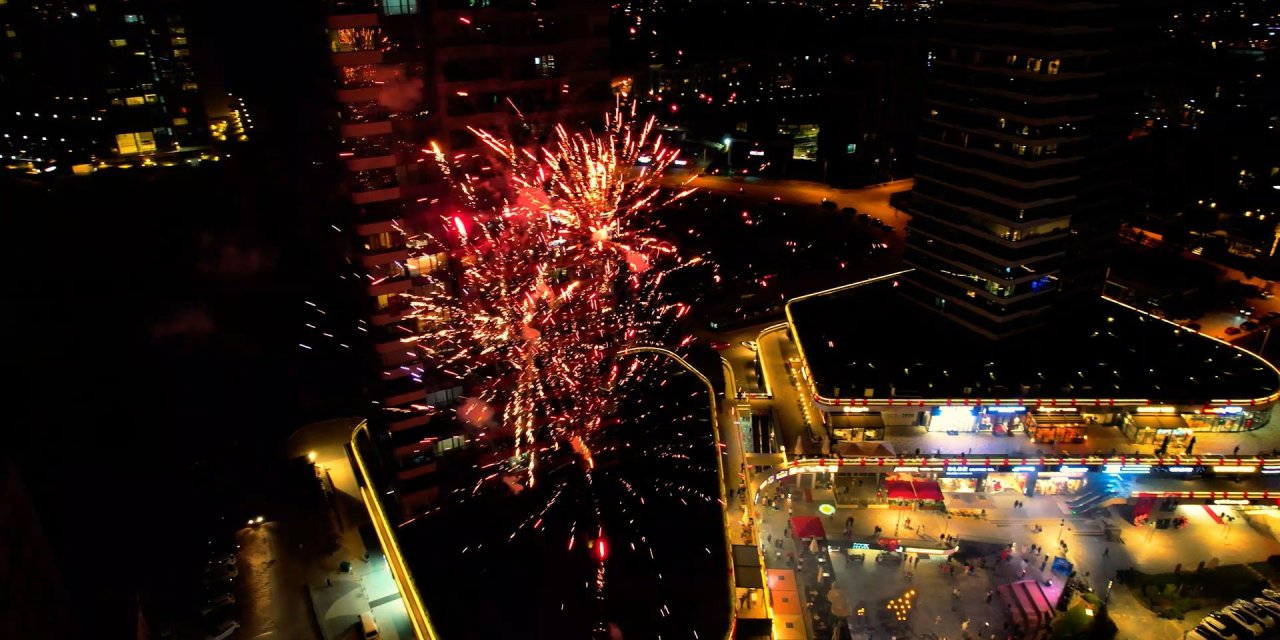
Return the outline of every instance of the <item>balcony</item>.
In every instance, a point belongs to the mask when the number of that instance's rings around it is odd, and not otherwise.
[[[362,123],[350,123],[341,125],[340,130],[341,137],[345,139],[350,138],[360,138],[392,134],[392,126],[390,120],[382,120],[382,121]]]
[[[368,191],[356,192],[352,193],[352,202],[358,205],[398,199],[400,196],[400,189],[398,186],[389,188]]]
[[[404,416],[386,420],[389,430],[393,433],[425,425],[430,421],[432,415],[425,413],[418,413],[416,414],[392,414],[398,416]]]
[[[369,86],[371,87],[340,89],[336,92],[337,101],[340,103],[348,103],[377,101],[383,88],[378,86]]]
[[[352,159],[347,161],[347,167],[350,172],[362,172],[375,169],[390,168],[394,168],[397,163],[397,158],[393,155],[388,155],[384,156]]]
[[[383,60],[383,53],[378,50],[365,50],[367,51],[333,52],[331,55],[331,60],[335,66],[350,66],[370,64],[380,64]]]
[[[412,287],[412,284],[407,277],[403,277],[371,285],[367,288],[366,292],[370,297],[374,297],[382,295],[391,295],[408,292]]]
[[[371,0],[348,0],[350,1],[333,2],[332,13],[328,16],[327,23],[328,28],[332,30],[345,29],[359,27],[377,27],[379,23],[379,17],[377,11],[377,4]]]
[[[401,247],[370,251],[361,256],[361,263],[367,268],[369,268],[393,262],[405,262],[409,257],[409,249]]]
[[[389,233],[396,232],[395,228],[394,219],[390,220],[374,221],[366,223],[361,223],[357,225],[355,230],[357,235],[364,236],[376,235],[385,232]]]
[[[425,403],[426,392],[423,384],[410,378],[404,378],[387,382],[381,386],[379,396],[383,401],[385,407],[396,407],[414,403],[421,404]]]

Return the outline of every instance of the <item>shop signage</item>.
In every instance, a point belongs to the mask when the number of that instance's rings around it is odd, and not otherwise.
[[[980,467],[958,466],[951,466],[946,469],[945,475],[950,476],[961,476],[984,475],[987,473],[996,471],[993,467]]]
[[[1246,499],[1216,499],[1212,504],[1219,505],[1246,505],[1250,504],[1250,500]]]
[[[1172,473],[1191,473],[1195,472],[1195,467],[1185,466],[1171,466],[1165,468],[1166,471]]]
[[[1064,473],[1084,473],[1088,471],[1088,467],[1078,466],[1063,465],[1059,468],[1059,472]]]
[[[871,546],[867,543],[863,542],[854,542],[850,544],[850,549],[855,550],[869,550]]]
[[[1140,464],[1136,465],[1120,464],[1108,464],[1103,467],[1104,472],[1112,474],[1148,474],[1151,470],[1151,465],[1146,465]]]
[[[1280,465],[1264,465],[1262,468],[1262,474],[1280,474]]]
[[[1213,470],[1218,473],[1253,473],[1258,471],[1258,467],[1254,466],[1225,465],[1227,466],[1214,466]]]
[[[896,467],[892,470],[896,473],[914,473],[920,471],[920,467]]]
[[[1218,407],[1204,410],[1204,413],[1208,413],[1226,415],[1231,415],[1240,414],[1243,412],[1243,408],[1238,406],[1225,406],[1223,407]]]
[[[1000,406],[996,407],[987,407],[984,412],[991,413],[1022,413],[1026,411],[1026,407],[1020,406]]]
[[[1038,467],[1034,466],[1016,466],[1011,469],[1012,472],[1034,472],[1038,470]]]

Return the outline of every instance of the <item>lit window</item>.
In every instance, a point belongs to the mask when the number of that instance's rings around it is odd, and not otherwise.
[[[383,11],[385,15],[399,15],[416,14],[418,11],[418,4],[417,0],[383,0]]]
[[[170,27],[170,32],[174,34],[185,34],[185,27],[178,26]]]
[[[158,101],[158,97],[157,94],[145,94],[145,101],[148,103],[154,103]]]
[[[1042,61],[1041,59],[1032,57],[1028,59],[1025,70],[1038,73],[1041,69]]]
[[[1053,59],[1048,62],[1047,73],[1050,74],[1057,74],[1059,71],[1061,62],[1060,59]]]
[[[172,37],[171,42],[173,46],[186,46],[188,42],[186,36],[179,36],[177,37]]]
[[[128,106],[140,106],[145,104],[147,102],[143,96],[130,96],[125,98],[125,104]]]
[[[446,253],[437,253],[411,258],[405,262],[411,276],[416,277],[440,271],[446,268],[448,264],[448,257]]]
[[[189,82],[182,85],[182,89],[186,91],[193,91],[198,90],[198,84],[194,82]]]
[[[86,9],[90,12],[96,12],[97,8],[96,4],[88,4]],[[0,0],[0,4],[4,4],[4,2]]]
[[[6,36],[9,38],[16,38],[17,36],[16,31],[15,31],[11,29],[7,29],[6,32]]]
[[[124,39],[109,39],[109,45],[114,48],[121,48],[127,46],[127,41]]]
[[[188,119],[180,117],[173,119],[173,126],[186,126],[188,123]]]
[[[1010,66],[1016,65],[1019,57],[1015,54],[1009,54],[1006,59],[1006,63]]]
[[[546,55],[534,58],[534,63],[539,75],[543,77],[549,77],[555,75],[556,61],[555,56],[551,54]]]
[[[138,132],[135,133],[116,134],[117,147],[121,155],[128,155],[141,153],[154,152],[156,148],[153,132]]]
[[[133,14],[126,14],[124,17],[124,21],[131,24],[138,23],[144,23],[143,17],[139,15]]]
[[[331,52],[348,52],[370,50],[377,48],[382,40],[381,30],[376,27],[355,27],[330,30],[329,35]]]
[[[173,53],[175,58],[185,58],[189,56],[189,49],[175,49]]]

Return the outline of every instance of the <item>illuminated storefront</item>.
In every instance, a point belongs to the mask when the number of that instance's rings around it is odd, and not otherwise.
[[[977,408],[965,406],[942,406],[933,408],[929,413],[928,432],[945,432],[958,433],[973,432],[978,431]]]
[[[1012,435],[1024,432],[1026,428],[1026,419],[1027,408],[1023,406],[988,406],[980,410],[978,431],[989,432],[993,435]]]
[[[1079,492],[1085,484],[1085,477],[1088,467],[1073,467],[1064,465],[1057,471],[1038,473],[1035,482],[1035,494],[1042,495],[1069,495]]]
[[[1075,408],[1040,407],[1026,415],[1026,431],[1035,443],[1084,443],[1087,439],[1087,428],[1090,421]]]
[[[1237,432],[1258,429],[1268,424],[1271,416],[1271,409],[1253,410],[1237,406],[1208,407],[1190,410],[1186,407],[1170,406],[1137,407],[1132,413],[1123,415],[1122,429],[1127,437],[1138,444],[1155,444],[1165,446],[1165,438],[1168,438],[1167,452],[1171,453],[1183,451],[1198,432]]]

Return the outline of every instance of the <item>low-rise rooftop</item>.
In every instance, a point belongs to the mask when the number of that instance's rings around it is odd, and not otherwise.
[[[889,398],[1020,400],[1145,400],[1156,404],[1241,403],[1269,400],[1280,394],[1280,373],[1270,363],[1246,351],[1103,297],[1070,310],[1040,329],[1000,341],[986,339],[897,294],[897,279],[889,276],[836,292],[797,299],[789,305],[790,318],[819,395],[826,398],[883,400]]]

